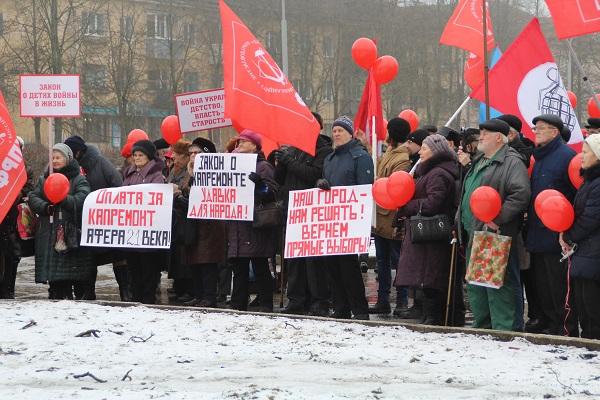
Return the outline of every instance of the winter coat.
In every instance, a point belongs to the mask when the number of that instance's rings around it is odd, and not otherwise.
[[[163,164],[158,162],[155,160],[150,160],[142,169],[138,171],[135,165],[133,165],[127,168],[124,174],[124,179],[123,186],[154,183],[165,183],[166,181],[162,173],[162,168]]]
[[[420,163],[415,172],[416,185],[414,198],[397,211],[397,216],[406,218],[404,222],[406,232],[402,244],[395,282],[395,286],[405,286],[431,288],[444,290],[447,286],[450,263],[451,249],[449,241],[440,241],[424,243],[412,243],[410,228],[410,217],[418,214],[420,208],[422,216],[431,216],[445,213],[451,219],[455,213],[454,202],[448,200],[454,198],[456,187],[456,182],[459,172],[457,162],[449,157],[442,155]]]
[[[368,184],[372,184],[374,179],[374,168],[372,159],[362,144],[358,140],[354,139],[347,143],[334,149],[332,153],[325,158],[323,172],[324,178],[328,181],[331,186],[347,186]]]
[[[411,164],[408,149],[404,146],[398,146],[394,148],[390,146],[377,163],[377,178],[381,178],[388,177],[398,171],[404,171],[408,172],[411,168]],[[375,234],[386,239],[394,239],[394,229],[392,225],[396,211],[385,209],[376,205],[376,223]]]
[[[191,278],[191,274],[185,262],[185,238],[191,233],[186,231],[187,209],[187,201],[184,206],[181,203],[182,194],[174,199],[174,204],[172,216],[172,225],[171,258],[169,261],[168,269],[169,273],[168,277],[172,279],[180,279]],[[180,169],[172,168],[166,182],[174,184],[184,193],[189,196],[189,191],[190,175],[186,168]]]
[[[486,169],[481,181],[481,186],[489,186],[497,190],[502,202],[501,212],[493,221],[500,229],[500,235],[513,236],[520,232],[524,214],[529,204],[531,191],[528,174],[522,155],[507,145],[504,145],[496,154],[490,165]],[[473,217],[473,226],[464,228],[470,231],[483,230],[484,223]],[[473,161],[473,167],[483,158],[483,154],[478,154]],[[457,216],[457,223],[462,225],[459,205]],[[464,186],[460,197],[461,205],[464,200]],[[473,173],[475,168],[471,168],[467,174],[465,179]]]
[[[320,135],[317,139],[315,157],[294,147],[290,147],[287,151],[289,156],[285,163],[283,162],[278,163],[275,172],[275,178],[280,187],[278,194],[278,199],[284,202],[285,207],[287,208],[290,190],[301,190],[314,188],[317,180],[323,177],[323,167],[324,159],[333,151],[330,138],[324,135]]]
[[[584,182],[577,193],[574,204],[575,212],[575,220],[573,225],[568,231],[564,233],[564,240],[570,243],[576,243],[578,247],[572,258],[571,271],[571,277],[589,279],[600,280],[600,163],[583,172]]]
[[[551,231],[543,225],[534,208],[534,200],[541,191],[548,189],[554,189],[564,194],[567,199],[572,203],[576,190],[572,185],[568,176],[568,167],[571,160],[575,155],[575,151],[565,144],[559,134],[554,140],[542,147],[535,148],[534,155],[535,162],[531,177],[531,203],[529,207],[527,227],[527,237],[526,246],[528,251],[535,253],[560,253],[561,249],[558,240],[558,233]]]
[[[26,166],[27,179],[20,193],[2,221],[0,221],[0,264],[2,261],[1,259],[6,253],[15,257],[19,257],[21,253],[20,249],[21,243],[17,232],[18,206],[19,204],[24,202],[28,195],[34,188],[33,179],[33,171],[30,166]],[[0,272],[0,282],[2,279],[2,275]]]
[[[528,169],[529,168],[532,154],[533,154],[534,146],[533,142],[526,138],[522,139],[518,137],[511,142],[509,142],[509,146],[514,149],[523,156],[523,161]]]
[[[111,162],[106,159],[95,146],[89,144],[84,154],[79,161],[80,166],[83,168],[92,191],[94,191],[105,188],[120,187],[123,183],[123,179],[121,175]]]
[[[277,237],[275,228],[270,228],[258,229],[252,227],[252,222],[248,221],[227,221],[228,254],[228,258],[254,257],[259,258],[274,257],[277,246]],[[274,178],[274,167],[267,161],[262,153],[258,153],[256,172],[263,180],[255,186],[254,199],[255,206],[261,203],[266,203],[274,201],[277,195],[278,185]]]
[[[60,170],[54,171],[64,175],[69,179],[70,190],[65,200],[55,206],[53,214],[54,223],[50,224],[50,216],[47,212],[47,207],[51,204],[47,199],[44,193],[43,186],[48,174],[40,178],[36,188],[29,195],[29,204],[32,210],[39,215],[39,224],[35,239],[35,283],[42,283],[68,280],[77,281],[93,281],[96,272],[89,249],[80,247],[63,254],[59,254],[54,250],[57,222],[61,213],[63,220],[72,222],[76,227],[81,228],[83,203],[90,191],[90,186],[85,177],[80,174],[80,167],[76,160],[72,160],[67,166]]]

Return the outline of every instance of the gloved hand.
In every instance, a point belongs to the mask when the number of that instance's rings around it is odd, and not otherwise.
[[[325,179],[318,179],[316,183],[317,188],[321,189],[322,190],[327,190],[327,191],[331,189],[330,183]]]
[[[275,160],[280,163],[285,165],[286,164],[291,160],[291,156],[290,155],[286,150],[280,149],[273,152]]]
[[[248,175],[248,179],[255,183],[255,184],[259,184],[263,180],[261,176],[255,172],[253,172]]]
[[[52,204],[50,204],[46,206],[46,211],[49,216],[52,215],[53,215],[54,211],[54,205]]]

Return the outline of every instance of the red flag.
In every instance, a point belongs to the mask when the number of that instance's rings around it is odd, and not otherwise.
[[[225,117],[231,119],[235,125],[256,131],[279,144],[292,145],[312,155],[315,154],[316,141],[320,130],[319,124],[280,68],[252,33],[224,2],[220,0],[220,8],[223,36],[223,59],[225,98]]]
[[[464,79],[467,84],[472,90],[477,87],[483,82],[484,78],[484,59],[479,57],[473,53],[469,53],[469,58],[465,61],[464,70]]]
[[[9,112],[1,92],[0,93],[0,222],[2,222],[18,196],[27,179],[27,176],[21,151]]]
[[[552,16],[557,36],[560,39],[564,39],[600,31],[600,0],[545,0]]]
[[[484,57],[483,34],[483,11],[482,0],[460,0],[448,22],[444,30],[440,39],[441,44],[457,47],[468,51],[482,58]],[[489,11],[486,16],[487,24],[487,46],[489,52],[495,47],[494,36]]]
[[[385,140],[387,132],[384,124],[381,95],[381,86],[375,82],[371,69],[369,71],[367,79],[354,121],[355,129],[360,129],[364,132],[372,132],[372,118],[375,116],[376,131],[378,140]],[[372,134],[370,134],[368,138],[369,142],[371,142]]]
[[[489,74],[489,84],[490,106],[503,113],[516,115],[520,117],[523,123],[523,133],[532,140],[536,138],[531,128],[531,122],[533,118],[541,114],[552,114],[560,116],[563,121],[573,132],[569,144],[581,142],[583,138],[577,118],[573,110],[553,56],[541,31],[539,22],[535,17],[514,41],[491,70]],[[481,101],[485,101],[484,86],[480,85],[469,96]]]

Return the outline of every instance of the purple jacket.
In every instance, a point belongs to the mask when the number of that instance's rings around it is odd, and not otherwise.
[[[162,173],[162,165],[154,160],[151,161],[138,171],[136,167],[133,165],[127,168],[124,173],[124,177],[123,186],[154,183],[166,183],[166,180]]]

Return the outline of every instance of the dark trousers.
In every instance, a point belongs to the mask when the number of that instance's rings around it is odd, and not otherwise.
[[[464,291],[464,280],[466,269],[466,261],[464,253],[464,249],[459,247],[456,250],[455,270],[452,278],[450,302],[448,312],[448,325],[462,327],[465,325],[465,319],[466,309],[464,299],[465,296]],[[446,297],[443,301],[445,303],[447,299]],[[444,319],[445,317],[445,308],[444,310]]]
[[[130,280],[129,271],[127,265],[117,265],[116,262],[113,266],[113,271],[119,288],[119,292],[121,301],[132,301],[131,284]]]
[[[575,309],[577,310],[579,322],[582,329],[581,334],[581,338],[600,339],[600,282],[595,280],[576,278],[572,278],[573,293],[575,300]]]
[[[388,304],[389,300],[391,285],[392,270],[397,268],[400,253],[401,241],[389,239],[376,235],[375,234],[374,239],[376,251],[376,257],[378,281],[378,293],[377,302]],[[406,288],[397,288],[397,304],[407,304],[407,292]]]
[[[79,281],[63,280],[65,281],[55,281],[49,282],[49,299],[66,300],[95,300],[94,281],[85,282]]]
[[[127,267],[129,271],[131,281],[132,299],[135,302],[140,302],[146,304],[156,304],[156,290],[159,283],[158,274],[160,271],[160,266],[157,262],[158,252],[132,252],[127,255]]]
[[[296,258],[286,259],[287,275],[287,296],[289,300],[289,307],[296,307],[307,310],[328,309],[328,290],[327,273],[321,257],[310,257],[308,258]]]
[[[4,268],[4,272],[3,276],[0,276],[0,299],[14,299],[15,285],[17,270],[20,259],[12,254],[7,254],[3,256],[1,255],[4,259],[3,262]]]
[[[218,267],[216,263],[210,263],[206,264],[197,264],[189,266],[192,277],[192,296],[199,300],[204,300],[208,302],[212,305],[216,305],[217,280],[218,272]]]
[[[254,268],[260,306],[272,310],[273,306],[273,278],[270,272],[267,257],[263,258],[234,258],[230,260],[233,268],[233,286],[231,298],[231,304],[232,308],[243,311],[247,310],[248,305],[249,287],[249,264],[251,260]]]
[[[542,314],[538,301],[539,295],[538,297],[535,278],[535,274],[533,269],[531,266],[529,269],[520,271],[521,275],[521,280],[523,285],[527,300],[527,307],[528,305],[527,313],[528,319],[531,320],[539,319]]]
[[[350,310],[355,316],[368,314],[368,305],[365,294],[365,287],[357,255],[338,255],[325,257],[326,264],[331,277],[333,297],[334,299],[334,309],[337,315],[349,314]]]
[[[568,331],[569,336],[578,336],[578,330],[577,315],[573,298],[572,292],[569,301],[572,309],[565,324],[566,313],[565,302],[568,286],[568,268],[567,263],[560,263],[561,253],[531,253],[531,266],[534,270],[537,293],[540,309],[540,318],[548,327],[548,333],[558,335],[567,335],[565,331],[565,326]]]
[[[218,270],[218,295],[220,299],[219,301],[226,301],[226,296],[230,295],[231,291],[232,283],[232,268],[229,262],[219,264]]]

